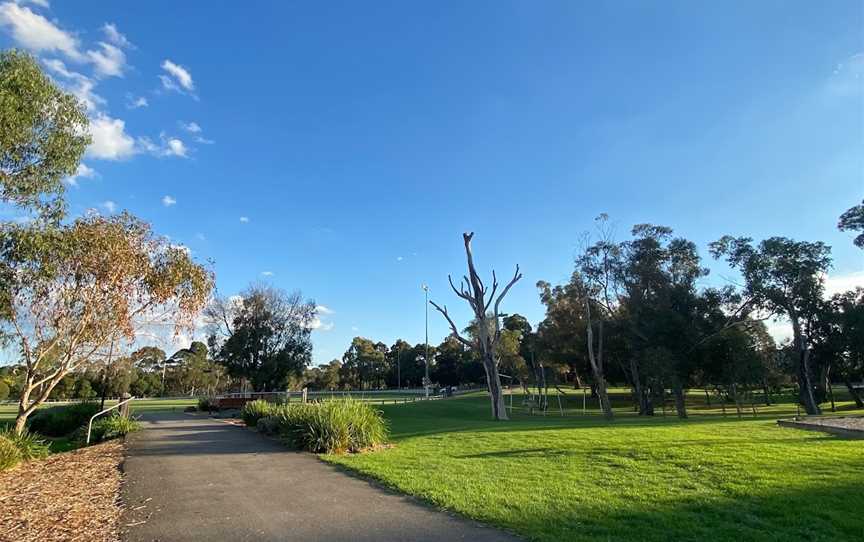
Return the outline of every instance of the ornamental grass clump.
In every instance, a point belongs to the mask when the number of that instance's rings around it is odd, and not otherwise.
[[[381,413],[366,403],[350,399],[340,399],[326,402],[279,406],[265,424],[267,430],[282,437],[293,447],[316,453],[337,453],[358,452],[384,444],[388,436],[386,424]]]
[[[16,444],[4,436],[0,436],[0,471],[2,471],[13,467],[21,461],[21,453]]]
[[[14,444],[19,450],[21,460],[26,461],[34,459],[41,459],[47,457],[50,452],[50,448],[47,442],[38,435],[25,429],[21,434],[16,434],[9,427],[0,433],[0,438],[4,438]]]
[[[136,420],[130,417],[126,417],[115,413],[113,415],[98,419],[93,424],[91,431],[91,443],[96,443],[117,438],[124,437],[128,434],[140,430],[140,423]]]
[[[278,406],[277,404],[262,399],[258,399],[246,403],[243,407],[240,414],[245,424],[250,427],[255,427],[260,419],[273,414]]]

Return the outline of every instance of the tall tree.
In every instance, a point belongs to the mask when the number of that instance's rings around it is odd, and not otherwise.
[[[27,417],[47,399],[52,389],[71,371],[85,363],[112,341],[121,339],[134,340],[136,333],[157,314],[174,322],[176,331],[190,327],[210,293],[213,281],[211,274],[192,260],[186,251],[168,244],[164,238],[155,236],[147,224],[125,213],[111,217],[87,216],[66,225],[48,226],[32,225],[6,226],[0,239],[0,264],[6,271],[7,287],[0,306],[5,317],[0,326],[3,335],[17,345],[25,367],[15,431],[23,431]]]
[[[15,50],[0,51],[0,199],[24,207],[35,209],[48,219],[56,221],[62,216],[64,209],[62,179],[76,173],[82,156],[90,140],[87,117],[83,106],[72,96],[61,91],[41,70],[32,56]]]
[[[843,213],[840,217],[837,228],[842,231],[862,232],[853,240],[854,244],[860,248],[864,249],[864,200],[861,204],[854,206]]]
[[[499,361],[496,355],[496,346],[501,337],[500,304],[510,289],[522,276],[517,265],[513,278],[508,282],[496,297],[499,285],[494,271],[491,291],[484,285],[476,270],[473,259],[471,244],[474,233],[463,233],[463,239],[469,275],[463,277],[458,290],[453,282],[452,277],[448,276],[451,287],[456,294],[467,302],[472,309],[478,330],[477,338],[470,341],[462,337],[447,310],[446,305],[440,306],[432,301],[429,301],[447,320],[455,337],[461,342],[478,352],[482,358],[490,397],[493,419],[498,420],[507,420],[508,416],[506,411],[498,367]]]
[[[212,333],[210,342],[216,349],[215,360],[227,368],[229,375],[249,381],[256,390],[267,391],[282,389],[287,385],[289,377],[301,378],[304,370],[311,362],[312,346],[310,338],[312,322],[316,314],[315,303],[309,299],[304,301],[299,291],[289,294],[279,289],[264,285],[252,285],[237,298],[217,298],[206,310]]]
[[[808,324],[818,315],[819,305],[824,293],[824,276],[831,264],[830,248],[821,242],[801,242],[782,237],[771,237],[754,246],[750,238],[726,236],[709,245],[714,258],[724,257],[730,266],[740,271],[744,280],[743,289],[754,305],[774,314],[786,316],[791,321],[793,332],[793,346],[798,358],[797,368],[801,402],[809,415],[820,414],[821,410],[814,394],[813,375],[810,358],[813,339],[808,332]]]

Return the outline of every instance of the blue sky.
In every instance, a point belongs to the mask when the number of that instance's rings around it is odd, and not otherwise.
[[[806,2],[341,2],[171,3],[63,2],[0,2],[0,46],[33,50],[56,80],[89,102],[95,142],[68,191],[72,214],[127,209],[153,223],[156,230],[189,247],[198,259],[213,259],[220,293],[233,294],[255,279],[302,291],[329,309],[314,334],[316,363],[341,356],[355,334],[381,340],[423,341],[423,282],[429,283],[434,300],[447,303],[461,324],[469,315],[446,286],[447,272],[464,273],[460,232],[473,230],[479,267],[507,276],[518,262],[526,275],[504,303],[506,311],[523,313],[535,325],[543,316],[534,283],[566,281],[580,235],[600,212],[610,213],[623,236],[635,222],[663,223],[696,242],[707,259],[707,243],[728,232],[760,238],[775,235],[828,242],[835,250],[831,286],[864,283],[864,255],[835,227],[839,213],[864,198],[864,12],[860,1]],[[448,330],[435,312],[430,313],[430,338],[437,343]],[[714,283],[732,275],[721,263],[709,262]]]

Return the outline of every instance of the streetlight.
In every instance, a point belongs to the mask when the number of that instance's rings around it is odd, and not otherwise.
[[[429,387],[430,383],[429,370],[429,354],[428,331],[428,297],[429,287],[425,283],[421,285],[425,295],[425,368],[424,387],[427,400],[429,396]]]

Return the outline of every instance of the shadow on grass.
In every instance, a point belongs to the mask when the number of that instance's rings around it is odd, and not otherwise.
[[[705,541],[851,541],[864,540],[864,501],[863,480],[850,480],[848,484],[838,486],[794,488],[758,495],[727,495],[722,497],[668,502],[645,502],[634,496],[634,501],[625,509],[602,510],[602,504],[584,514],[575,507],[567,512],[537,517],[537,522],[516,529],[544,540],[578,540]]]

